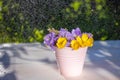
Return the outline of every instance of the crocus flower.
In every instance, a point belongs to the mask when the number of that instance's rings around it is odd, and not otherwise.
[[[85,42],[87,41],[89,37],[88,38],[88,34],[84,33],[83,33],[81,37],[82,41]]]
[[[62,37],[66,37],[68,41],[71,40],[75,39],[74,38],[72,34],[67,30],[65,29],[61,29],[59,32],[59,36]]]
[[[54,46],[56,37],[55,38],[55,34],[56,33],[52,32],[48,34],[44,37],[44,43],[49,46],[52,47]]]
[[[74,39],[74,37],[70,32],[66,32],[65,37],[66,37],[68,41],[70,41]]]
[[[59,37],[61,38],[58,38],[56,45],[58,48],[62,48],[66,46],[67,40],[67,39],[63,37]]]
[[[93,41],[94,41],[92,37],[94,36],[90,33],[83,33],[81,37],[82,41],[83,41],[82,46],[83,47],[87,46],[91,47],[93,45]]]
[[[65,37],[65,36],[68,31],[65,29],[61,28],[59,32],[59,36],[61,37]]]
[[[90,33],[87,33],[89,38],[93,37],[94,36]]]
[[[92,37],[90,38],[86,41],[86,46],[92,47],[93,45],[94,39]]]
[[[74,37],[79,36],[81,36],[81,30],[78,28],[72,30],[72,34]]]
[[[71,43],[71,47],[74,51],[75,50],[79,49],[80,46],[78,41],[76,40],[72,40]]]
[[[63,37],[67,39],[67,41],[66,46],[69,47],[70,45],[71,40],[75,39],[74,38],[73,36],[68,30],[60,28],[62,29],[60,30],[58,35],[59,37]]]
[[[66,29],[61,28],[60,31],[55,32],[57,31],[53,29],[52,29],[49,34],[47,34],[44,38],[44,43],[49,46],[54,50],[56,46],[58,48],[70,47],[74,50],[76,50],[82,47],[92,47],[93,46],[94,38],[93,40],[93,35],[90,33],[81,33],[81,30],[78,28],[74,29],[70,32]]]
[[[77,36],[76,39],[78,42],[81,47],[83,43],[83,42],[80,36]]]

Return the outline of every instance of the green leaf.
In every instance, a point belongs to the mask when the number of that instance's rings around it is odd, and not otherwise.
[[[0,13],[0,20],[3,20],[3,15],[4,14]]]
[[[97,5],[96,8],[97,10],[101,10],[102,9],[102,5]]]
[[[71,6],[74,10],[75,11],[77,12],[80,7],[81,3],[80,1],[76,1],[72,3]]]
[[[102,37],[101,36],[101,40],[105,40],[109,37],[106,35]]]
[[[0,1],[0,7],[2,7],[3,3],[3,1]]]

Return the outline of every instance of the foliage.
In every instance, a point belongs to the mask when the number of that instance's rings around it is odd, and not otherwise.
[[[94,0],[96,1],[87,0],[81,1],[83,0],[75,0],[60,13],[62,13],[62,17],[58,17],[56,18],[56,22],[51,23],[51,27],[52,26],[56,28],[59,28],[60,26],[64,27],[68,26],[69,29],[71,29],[77,26],[81,28],[84,31],[92,32],[94,34],[94,38],[97,40],[101,40],[114,39],[120,39],[120,37],[118,33],[119,33],[120,29],[120,20],[119,20],[120,18],[119,13],[117,16],[116,13],[110,11],[110,10],[114,9],[109,7],[113,4],[109,5],[107,5],[107,1],[105,0]],[[114,16],[116,15],[117,17]],[[119,12],[118,10],[117,12]]]
[[[43,30],[39,30],[35,28],[33,31],[33,33],[30,37],[29,35],[29,41],[32,42],[37,42],[35,41],[39,42],[42,42],[43,40],[44,31]]]
[[[47,32],[47,28],[55,27],[53,28],[58,29],[59,29],[62,27],[71,30],[76,27],[80,27],[82,31],[85,31],[90,32],[94,34],[94,39],[97,40],[103,40],[120,39],[120,35],[119,37],[120,31],[120,2],[117,0],[71,0],[0,0],[0,43],[13,42],[33,42],[37,41],[41,42],[43,39],[44,34],[48,33]]]

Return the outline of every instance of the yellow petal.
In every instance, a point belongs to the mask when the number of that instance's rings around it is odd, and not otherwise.
[[[76,40],[72,40],[71,43],[71,47],[75,50],[79,49],[80,46],[78,41]]]
[[[83,42],[84,42],[88,40],[88,36],[85,32],[83,35],[82,33],[82,38]]]
[[[86,46],[92,47],[93,45],[94,39],[93,38],[89,38],[86,43]]]
[[[76,39],[79,43],[82,47],[82,45],[83,43],[81,37],[77,36]]]
[[[57,41],[56,45],[58,48],[62,48],[66,46],[67,40],[66,38],[62,37],[60,37]]]

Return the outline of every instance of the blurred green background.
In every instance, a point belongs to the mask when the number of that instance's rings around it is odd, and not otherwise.
[[[81,31],[84,32],[92,32],[90,33],[94,34],[94,39],[97,40],[119,40],[120,38],[120,1],[118,0],[0,0],[0,43],[10,43],[17,42],[15,43],[34,42],[42,42],[43,40],[44,35],[48,32],[47,29],[50,28],[60,29],[62,26],[62,28],[66,28],[69,30],[74,29],[72,28],[80,27]]]

